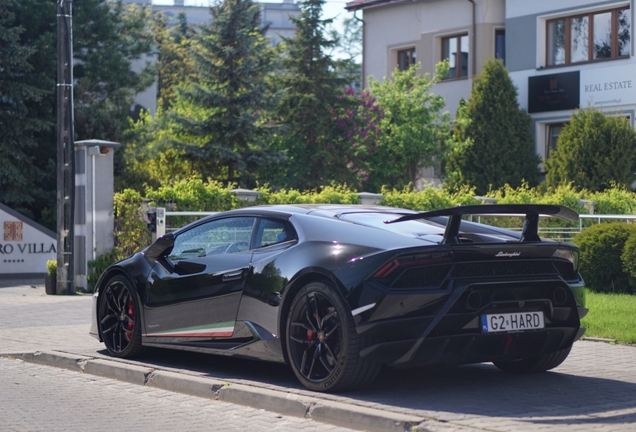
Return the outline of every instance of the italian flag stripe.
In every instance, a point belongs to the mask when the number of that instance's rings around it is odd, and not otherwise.
[[[205,326],[192,327],[172,330],[164,332],[148,333],[145,336],[158,337],[227,337],[232,336],[234,329],[235,322],[225,322],[227,323],[222,323]]]

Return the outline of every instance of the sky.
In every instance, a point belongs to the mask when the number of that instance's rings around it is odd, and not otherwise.
[[[342,19],[353,16],[353,12],[349,12],[344,9],[347,1],[343,0],[327,0],[323,8],[323,19],[335,18],[334,25],[340,31],[342,31],[342,24],[341,26]],[[185,0],[184,3],[187,6],[207,6],[210,4],[210,0]],[[175,0],[152,0],[152,3],[156,5],[172,5]],[[282,3],[282,0],[271,0],[270,3]]]

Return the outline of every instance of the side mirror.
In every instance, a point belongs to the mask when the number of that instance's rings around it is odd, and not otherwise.
[[[160,237],[142,253],[148,259],[153,261],[161,257],[166,256],[171,252],[174,246],[175,237],[173,233],[169,233]]]

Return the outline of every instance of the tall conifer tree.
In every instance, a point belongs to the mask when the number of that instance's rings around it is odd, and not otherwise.
[[[230,182],[239,181],[243,187],[255,186],[256,171],[283,158],[282,153],[270,150],[266,138],[269,127],[262,120],[264,110],[268,108],[268,88],[265,77],[273,68],[273,51],[262,34],[259,5],[249,0],[226,0],[211,8],[212,20],[209,25],[203,26],[193,45],[194,67],[197,82],[180,91],[176,108],[176,119],[183,129],[183,141],[187,141],[186,153],[194,162],[196,167],[203,175]]]
[[[294,38],[285,38],[287,51],[283,61],[283,69],[286,75],[281,76],[278,83],[283,92],[279,106],[278,113],[280,120],[288,126],[288,133],[281,141],[281,146],[287,150],[288,159],[283,172],[285,185],[300,189],[315,188],[334,181],[343,182],[353,178],[353,173],[346,167],[349,160],[347,156],[346,140],[341,139],[347,132],[334,121],[335,114],[353,103],[345,92],[348,79],[339,75],[340,62],[331,58],[328,53],[338,42],[325,36],[326,26],[333,21],[321,19],[324,0],[306,0],[298,3],[302,14],[297,18],[291,18],[296,26],[296,34]]]
[[[531,186],[538,184],[540,159],[536,153],[531,127],[531,117],[518,106],[516,90],[502,62],[492,59],[484,62],[482,74],[476,78],[469,101],[458,109],[455,131],[455,142],[459,143],[450,154],[447,168],[448,182],[452,185],[468,184],[476,187],[477,194],[485,194],[490,188],[497,189],[507,184],[513,187],[520,186],[524,180]]]

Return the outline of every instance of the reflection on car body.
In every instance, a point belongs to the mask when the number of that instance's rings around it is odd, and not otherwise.
[[[239,356],[289,363],[302,385],[317,391],[335,391],[360,387],[374,380],[383,365],[405,367],[437,363],[457,364],[489,362],[508,372],[537,372],[551,369],[564,362],[574,341],[583,334],[579,320],[585,313],[584,284],[578,272],[578,249],[574,244],[540,240],[537,230],[540,213],[575,220],[579,215],[564,207],[551,205],[468,206],[422,213],[388,207],[344,205],[283,205],[245,208],[209,216],[162,237],[146,249],[106,269],[96,286],[91,334],[104,342],[109,353],[115,357],[135,357],[151,346]],[[464,214],[522,213],[526,220],[521,233],[461,220]]]

